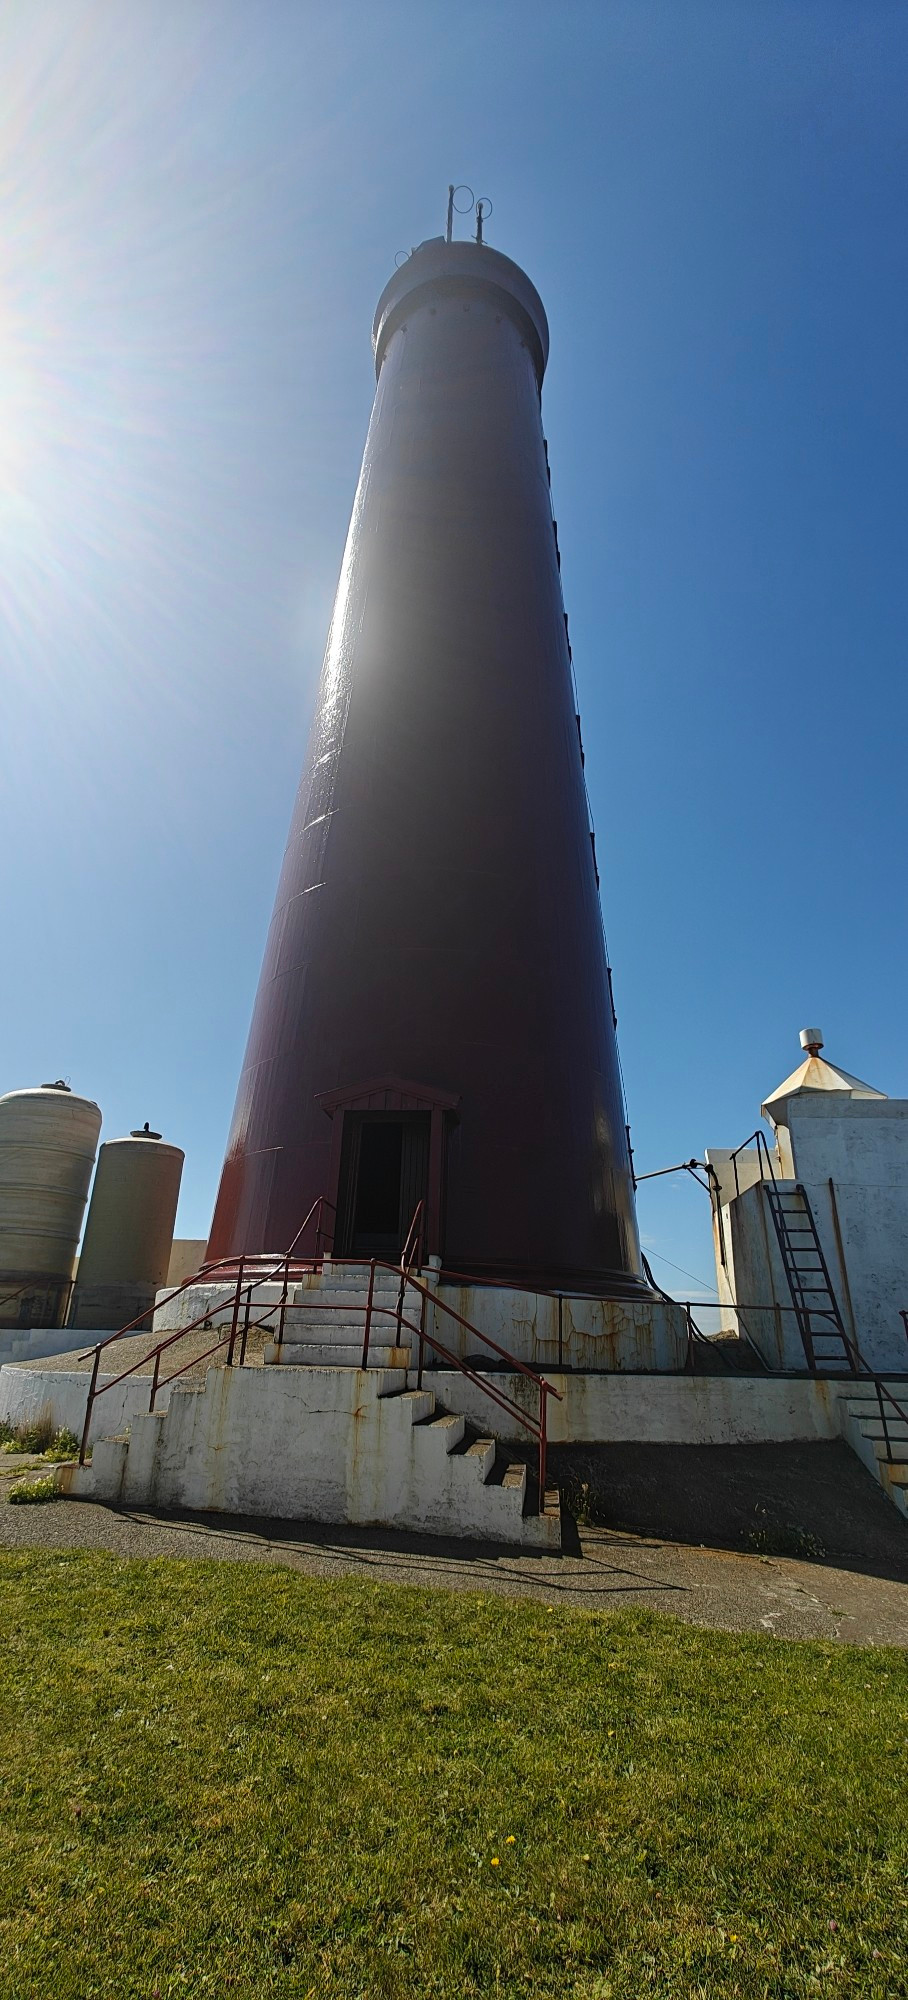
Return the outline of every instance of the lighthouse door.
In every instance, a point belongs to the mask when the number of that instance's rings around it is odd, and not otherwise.
[[[338,1227],[334,1255],[396,1259],[401,1253],[418,1201],[426,1199],[429,1151],[430,1114],[391,1112],[345,1113],[338,1193]]]

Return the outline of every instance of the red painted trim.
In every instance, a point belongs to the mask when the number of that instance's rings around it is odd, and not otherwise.
[[[343,1129],[343,1116],[333,1117],[327,1181],[328,1221],[325,1231],[328,1256],[333,1254],[335,1235],[338,1221],[337,1206],[338,1197]]]
[[[458,1107],[460,1100],[456,1094],[404,1079],[396,1075],[388,1075],[332,1091],[316,1094],[315,1100],[329,1116],[339,1109],[369,1109],[369,1099],[381,1094],[409,1102],[388,1104],[387,1109],[425,1108],[452,1111]]]
[[[430,1256],[442,1256],[443,1145],[445,1112],[441,1105],[436,1104],[431,1111],[429,1153],[427,1176],[426,1222],[426,1253]]]

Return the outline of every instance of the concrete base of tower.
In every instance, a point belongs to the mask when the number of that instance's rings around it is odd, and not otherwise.
[[[684,1367],[687,1354],[687,1330],[683,1308],[643,1290],[638,1296],[597,1298],[587,1295],[542,1293],[464,1282],[455,1284],[442,1278],[434,1288],[438,1302],[433,1324],[438,1337],[460,1357],[489,1366],[489,1353],[445,1310],[445,1306],[523,1363],[539,1371],[564,1368],[579,1372],[675,1372]]]
[[[484,1369],[502,1367],[515,1360],[535,1370],[568,1369],[579,1372],[673,1373],[686,1367],[688,1341],[684,1310],[668,1299],[643,1289],[634,1297],[603,1297],[539,1292],[451,1278],[430,1264],[408,1285],[401,1303],[399,1273],[390,1266],[378,1266],[372,1284],[369,1345],[379,1353],[389,1345],[415,1348],[422,1319],[426,1366],[446,1353]],[[284,1340],[315,1363],[355,1363],[362,1355],[370,1278],[370,1264],[327,1259],[321,1266],[294,1278],[283,1303],[281,1283],[256,1285],[250,1314],[269,1338],[276,1334],[282,1314]],[[212,1326],[229,1324],[233,1311],[231,1279],[200,1281],[157,1309],[153,1325],[158,1336],[209,1315]]]

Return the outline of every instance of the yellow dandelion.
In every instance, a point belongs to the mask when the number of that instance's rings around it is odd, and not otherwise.
[[[515,1844],[515,1836],[508,1836],[505,1844]]]
[[[493,1856],[491,1859],[491,1866],[495,1867],[499,1866],[499,1857]]]

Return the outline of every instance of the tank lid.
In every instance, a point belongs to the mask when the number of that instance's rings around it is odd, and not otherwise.
[[[767,1117],[774,1126],[788,1125],[788,1106],[791,1099],[810,1093],[838,1093],[850,1099],[870,1099],[885,1100],[886,1094],[827,1061],[819,1052],[824,1045],[821,1031],[815,1027],[800,1030],[800,1046],[807,1051],[805,1061],[767,1097],[761,1108],[761,1116]]]
[[[141,1129],[131,1130],[129,1137],[137,1139],[143,1139],[160,1140],[162,1136],[160,1132],[151,1130],[148,1121]]]
[[[425,303],[429,296],[461,295],[488,298],[518,326],[532,356],[540,388],[549,353],[549,329],[541,298],[525,273],[513,260],[484,244],[468,241],[448,242],[440,236],[418,246],[395,273],[380,296],[373,324],[373,344],[377,376],[380,372],[388,341],[414,307]]]
[[[45,1083],[41,1085],[41,1089],[56,1090],[66,1092],[71,1094],[71,1087],[64,1079],[58,1079],[53,1082]]]

